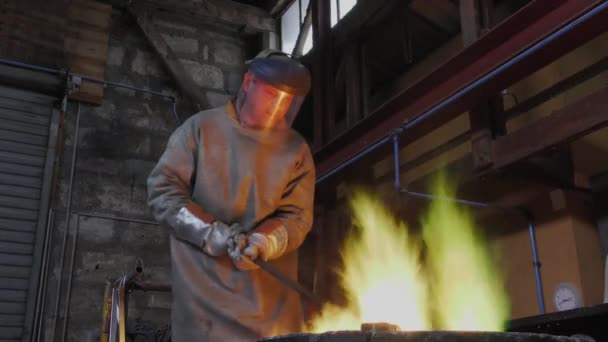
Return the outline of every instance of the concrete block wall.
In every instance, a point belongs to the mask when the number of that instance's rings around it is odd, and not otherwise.
[[[170,102],[160,97],[130,90],[107,87],[102,105],[94,106],[69,102],[64,122],[62,152],[58,167],[57,189],[53,199],[55,217],[42,333],[45,341],[62,341],[64,320],[67,319],[66,341],[95,341],[99,339],[105,281],[114,280],[133,269],[138,258],[144,262],[144,282],[170,282],[169,233],[161,226],[76,215],[85,212],[153,221],[146,203],[147,193],[146,184],[147,176],[161,154],[170,135],[176,125]],[[243,74],[248,44],[248,39],[225,27],[189,23],[183,20],[163,16],[155,25],[202,90],[207,94],[212,106],[221,106],[237,91]],[[105,78],[109,80],[177,96],[179,102],[182,96],[162,62],[128,14],[115,8],[112,18],[112,26]],[[137,292],[130,295],[129,319],[136,330],[152,332],[170,321],[171,294],[150,292],[146,293]],[[71,198],[71,212],[67,243],[63,246],[73,150],[77,138],[78,144]],[[182,121],[194,113],[180,102],[179,115]],[[70,274],[70,260],[75,236],[74,268]],[[76,118],[79,109],[80,113],[79,134],[75,137]],[[72,281],[68,305],[67,288],[70,277]],[[67,317],[62,316],[67,304]],[[61,291],[56,295],[61,280]],[[62,254],[64,258],[63,269],[61,265]]]

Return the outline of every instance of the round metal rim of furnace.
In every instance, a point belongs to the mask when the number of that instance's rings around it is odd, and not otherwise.
[[[260,342],[372,342],[376,341],[379,342],[578,342],[578,339],[565,336],[560,336],[544,334],[511,332],[485,332],[463,331],[440,331],[392,332],[372,332],[350,331],[332,331],[330,332],[316,334],[312,333],[303,333],[283,335],[265,338],[257,341]]]

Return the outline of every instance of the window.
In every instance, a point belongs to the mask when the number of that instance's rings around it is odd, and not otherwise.
[[[294,0],[285,12],[281,18],[281,43],[282,51],[291,54],[293,51],[300,33],[301,26],[304,21],[307,9],[311,0]],[[326,0],[331,2],[331,25],[332,27],[350,11],[356,4],[358,0]],[[308,29],[307,35],[304,44],[302,54],[305,54],[311,50],[313,43],[312,24]]]
[[[350,11],[356,4],[358,0],[331,0],[331,25],[332,27]]]

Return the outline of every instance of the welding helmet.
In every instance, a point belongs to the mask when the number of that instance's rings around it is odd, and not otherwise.
[[[296,60],[291,58],[286,54],[280,51],[272,49],[268,49],[261,52],[254,58],[248,61],[248,70],[254,77],[267,83],[277,90],[279,95],[275,98],[273,109],[279,111],[286,111],[284,118],[288,126],[291,126],[303,103],[310,89],[311,83],[311,78],[309,70],[302,64]]]

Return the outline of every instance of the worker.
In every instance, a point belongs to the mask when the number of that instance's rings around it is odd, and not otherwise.
[[[172,133],[165,150],[148,178],[148,203],[156,220],[169,228],[172,268],[172,342],[211,341],[251,342],[261,338],[301,331],[303,317],[299,295],[281,283],[253,262],[259,257],[293,280],[297,279],[297,250],[312,227],[315,169],[312,155],[306,142],[291,126],[310,88],[311,78],[308,69],[293,58],[274,50],[265,50],[249,61],[238,94],[221,107],[202,111],[190,117]]]

